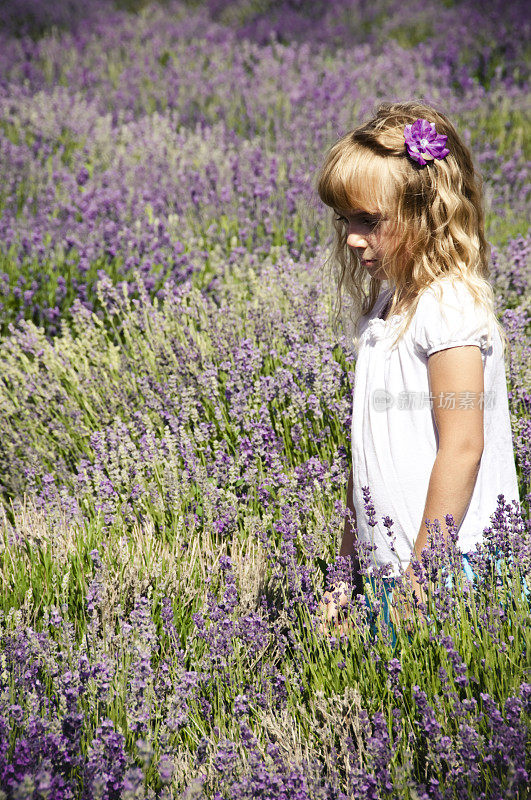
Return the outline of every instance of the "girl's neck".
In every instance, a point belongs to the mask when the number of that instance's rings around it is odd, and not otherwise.
[[[385,282],[383,287],[385,291],[384,293],[388,300],[384,300],[384,304],[377,316],[385,321],[387,318],[388,313],[392,304],[394,291],[394,287]]]
[[[387,319],[387,315],[390,308],[392,302],[392,298],[390,298],[381,313],[381,319],[385,320]]]

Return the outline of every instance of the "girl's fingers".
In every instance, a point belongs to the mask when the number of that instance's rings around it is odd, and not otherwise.
[[[348,593],[349,589],[346,583],[341,582],[325,593],[323,599],[319,604],[318,611],[319,615],[322,619],[318,626],[318,632],[322,634],[327,632],[330,635],[341,635],[347,632],[348,624],[347,622],[340,623],[339,620],[343,607],[347,605],[349,601]]]
[[[347,589],[346,584],[341,583],[332,591],[326,592],[323,598],[319,604],[319,613],[328,620],[338,617],[338,603],[340,608],[344,607],[348,602],[348,595],[345,593]]]
[[[331,617],[324,622],[319,623],[318,628],[318,632],[322,634],[326,633],[331,636],[346,635],[351,627],[352,623],[349,620],[339,623],[336,618]]]

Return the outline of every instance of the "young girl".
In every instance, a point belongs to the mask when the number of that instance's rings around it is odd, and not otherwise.
[[[428,537],[427,521],[438,520],[446,537],[445,515],[451,514],[458,529],[457,545],[463,556],[463,570],[471,577],[466,555],[474,549],[497,506],[497,496],[503,494],[507,503],[519,498],[509,414],[504,358],[505,333],[495,318],[492,289],[489,283],[489,247],[485,239],[480,176],[475,173],[470,152],[445,114],[419,102],[382,104],[373,118],[341,138],[328,152],[318,179],[318,192],[323,202],[334,210],[336,238],[334,255],[338,270],[338,290],[341,310],[341,289],[344,285],[353,303],[355,366],[352,423],[352,468],[348,485],[348,506],[354,514],[358,540],[377,546],[372,556],[378,566],[391,565],[389,588],[402,567],[410,577],[417,599],[423,596],[410,563],[414,553],[419,557]],[[354,532],[347,519],[339,555],[353,555]],[[337,619],[337,608],[331,593],[326,594],[320,609],[328,621]],[[375,514],[371,521],[366,517],[363,489],[368,486]],[[384,522],[386,515],[393,520],[394,550]],[[389,622],[387,595],[383,600],[385,620]],[[399,622],[397,609],[391,606],[391,621]]]

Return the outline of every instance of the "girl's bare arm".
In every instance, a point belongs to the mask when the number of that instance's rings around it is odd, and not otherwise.
[[[444,517],[451,513],[458,528],[467,510],[475,485],[480,466],[484,443],[483,438],[483,406],[479,399],[484,389],[482,360],[479,348],[475,345],[450,348],[434,353],[428,360],[430,389],[435,398],[433,412],[438,434],[438,450],[431,473],[422,521],[414,548],[418,559],[428,539],[428,530],[424,521],[438,519],[444,536],[448,535]],[[456,397],[466,391],[473,400],[470,407],[446,407],[438,398],[450,392]],[[406,572],[410,575],[415,593],[423,600],[423,593],[409,564]]]
[[[467,510],[472,495],[480,465],[484,444],[484,420],[483,403],[479,401],[484,389],[482,357],[478,346],[462,346],[439,351],[432,355],[428,362],[430,389],[435,398],[433,412],[438,434],[438,450],[431,474],[422,523],[415,545],[418,558],[427,540],[427,529],[424,523],[425,518],[440,520],[442,533],[446,535],[445,515],[449,513],[453,515],[455,524],[459,527]],[[449,403],[447,407],[438,399],[451,394],[458,399],[465,391],[472,400],[470,407]]]

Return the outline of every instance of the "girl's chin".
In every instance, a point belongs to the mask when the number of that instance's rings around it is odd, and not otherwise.
[[[381,267],[380,263],[377,262],[373,264],[363,264],[364,267],[371,276],[371,277],[375,277],[383,280],[385,277]]]

